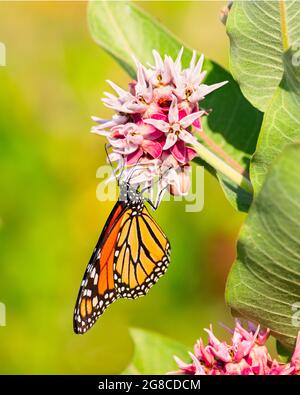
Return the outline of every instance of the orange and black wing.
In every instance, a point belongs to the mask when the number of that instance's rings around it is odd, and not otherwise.
[[[130,209],[126,211],[126,217],[122,222],[122,229],[118,238],[115,249],[114,266],[114,275],[118,297],[134,299],[138,297],[146,294],[149,290],[165,272],[170,261],[170,245],[165,235],[144,206],[142,213],[138,214],[134,211]]]
[[[122,222],[123,214],[125,210],[122,205],[122,203],[118,201],[114,207],[104,227],[90,260],[84,275],[79,292],[75,308],[73,324],[75,333],[82,334],[92,327],[96,321],[109,305],[118,298],[114,283],[114,275],[113,271],[115,246]]]
[[[103,230],[86,270],[79,293],[74,314],[74,333],[84,333],[93,326],[96,321],[109,305],[118,298],[128,298],[133,299],[145,295],[150,288],[157,282],[158,278],[164,274],[169,264],[170,245],[165,235],[150,215],[145,206],[140,214],[130,207],[125,208],[121,202],[117,202]]]

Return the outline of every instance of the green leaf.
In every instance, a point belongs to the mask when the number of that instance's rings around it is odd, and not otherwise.
[[[291,352],[289,352],[277,339],[276,344],[276,348],[278,356],[278,360],[283,363],[288,363],[291,357]]]
[[[133,79],[135,75],[135,67],[131,55],[134,54],[143,64],[153,63],[152,50],[156,49],[162,55],[167,54],[175,58],[180,48],[184,44],[154,19],[135,5],[127,1],[119,2],[97,1],[91,1],[89,5],[88,14],[89,25],[92,36],[97,43],[116,59]],[[210,84],[226,80],[230,81],[227,85],[209,95],[200,105],[205,108],[214,110],[203,122],[205,133],[215,142],[247,172],[250,160],[255,148],[262,120],[262,114],[252,106],[243,96],[237,84],[226,70],[210,60],[206,60],[204,66],[207,71],[205,83]],[[240,189],[233,185],[231,194],[224,189],[227,197],[235,207],[242,207],[247,211],[249,199],[244,200],[244,194],[240,194]],[[184,52],[183,63],[187,67],[191,57],[191,50],[187,48]]]
[[[238,82],[245,97],[256,107],[262,111],[266,110],[282,77],[284,67],[283,66],[282,56],[285,51],[299,40],[300,13],[300,2],[296,0],[290,1],[279,0],[275,1],[263,0],[243,1],[245,0],[235,0],[229,15],[226,26],[230,41],[230,53],[231,57],[230,62],[232,72],[234,77]]]
[[[236,210],[244,212],[248,212],[250,206],[252,202],[253,195],[242,189],[236,185],[230,180],[226,177],[221,174],[217,173],[214,168],[206,164],[203,160],[196,156],[193,161],[199,165],[206,166],[206,168],[209,172],[211,174],[215,177],[217,177],[224,192],[226,197],[230,201],[232,205]]]
[[[295,326],[293,318],[294,313],[293,304],[300,301],[300,160],[300,144],[296,143],[287,147],[274,163],[259,194],[255,198],[241,232],[237,248],[237,258],[230,272],[226,289],[226,299],[234,314],[248,319],[270,328],[274,336],[289,350],[293,348],[299,327]]]
[[[152,375],[157,374],[165,374],[172,371],[178,370],[178,367],[175,362],[173,357],[176,356],[185,359],[187,358],[187,348],[183,345],[175,341],[152,332],[139,329],[134,329],[130,329],[130,333],[134,342],[134,352],[132,361],[122,374],[148,374]]]
[[[91,34],[95,41],[118,61],[123,68],[129,73],[132,78],[135,78],[135,72],[136,68],[132,56],[133,55],[146,64],[148,62],[153,63],[152,50],[155,49],[160,53],[168,53],[171,57],[176,57],[181,45],[178,40],[165,30],[165,28],[136,6],[128,1],[117,2],[109,1],[90,1],[88,11],[88,20]],[[187,51],[183,59],[187,62],[191,54]]]
[[[265,177],[271,163],[287,144],[292,142],[300,138],[300,65],[297,65],[296,60],[297,53],[290,48],[284,55],[284,73],[283,78],[273,97],[265,114],[260,135],[258,140],[257,149],[252,161],[251,168],[251,179],[256,192],[260,189]]]
[[[249,209],[251,205],[253,197],[253,195],[241,188],[236,185],[230,180],[224,176],[220,174],[217,175],[221,186],[227,198],[231,203],[236,210],[243,212],[248,212]]]

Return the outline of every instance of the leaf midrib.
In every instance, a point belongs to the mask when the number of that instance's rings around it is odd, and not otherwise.
[[[279,9],[281,24],[282,45],[283,47],[284,53],[289,47],[289,40],[287,28],[287,22],[286,7],[285,0],[279,0]]]
[[[114,29],[119,35],[120,38],[121,36],[122,41],[125,45],[123,46],[127,49],[125,49],[129,54],[134,55],[134,52],[130,46],[124,34],[118,25],[118,24],[112,14],[108,6],[108,2],[107,1],[103,1],[103,3],[102,3],[106,10],[106,12],[111,21],[112,24]]]

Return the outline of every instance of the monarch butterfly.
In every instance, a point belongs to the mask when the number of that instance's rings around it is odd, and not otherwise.
[[[82,281],[75,308],[73,324],[75,333],[82,334],[92,327],[109,305],[119,298],[126,298],[133,299],[145,295],[149,290],[165,272],[170,261],[170,245],[165,235],[148,211],[145,205],[143,194],[127,182],[123,182],[120,186],[120,196],[106,222],[89,262]]]

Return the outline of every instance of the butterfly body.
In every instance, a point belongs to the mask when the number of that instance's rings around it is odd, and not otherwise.
[[[120,186],[120,195],[105,225],[88,264],[79,292],[74,313],[74,329],[75,333],[83,334],[91,327],[111,303],[120,298],[126,298],[133,299],[145,295],[148,291],[165,272],[169,263],[170,245],[165,235],[147,210],[142,193],[124,181]]]

